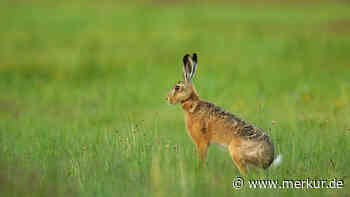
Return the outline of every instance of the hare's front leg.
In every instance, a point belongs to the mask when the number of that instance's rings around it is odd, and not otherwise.
[[[206,157],[208,148],[210,143],[209,144],[209,139],[207,133],[207,124],[205,121],[191,117],[187,119],[187,130],[193,141],[196,147],[196,148],[199,164],[200,167],[204,161],[205,162]]]
[[[199,167],[201,167],[204,162],[205,162],[207,154],[207,149],[208,151],[209,144],[208,140],[207,140],[204,138],[198,138],[193,140],[196,146],[196,149],[199,163]]]

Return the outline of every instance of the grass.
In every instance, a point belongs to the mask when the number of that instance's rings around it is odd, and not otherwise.
[[[350,194],[349,181],[350,109],[349,53],[350,49],[350,6],[339,2],[304,5],[266,5],[219,3],[141,3],[135,6],[130,3],[118,4],[89,2],[82,4],[63,2],[52,5],[41,2],[9,2],[0,8],[0,161],[0,192],[7,196],[217,196],[257,196],[256,192],[262,192],[267,196],[345,196]],[[187,52],[199,52],[199,66],[194,82],[201,97],[214,102],[241,117],[265,129],[272,139],[277,152],[283,154],[283,162],[281,166],[261,172],[253,172],[245,179],[343,179],[346,186],[342,189],[277,190],[265,189],[253,190],[246,187],[239,191],[232,189],[232,179],[239,174],[228,154],[215,147],[211,147],[205,167],[198,170],[194,147],[185,130],[183,115],[179,106],[166,105],[165,98],[168,91],[182,75],[181,58]]]

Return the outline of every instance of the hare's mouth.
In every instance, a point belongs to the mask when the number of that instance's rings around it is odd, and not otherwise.
[[[167,97],[167,100],[168,104],[174,105],[178,103],[169,97]]]
[[[171,101],[171,100],[168,99],[168,104],[174,105],[175,104],[177,103]]]

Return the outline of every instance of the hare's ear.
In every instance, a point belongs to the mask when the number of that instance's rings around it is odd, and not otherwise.
[[[192,59],[190,55],[188,54],[186,54],[183,58],[183,68],[184,80],[188,82],[191,82],[192,64]]]
[[[191,81],[194,76],[196,71],[197,63],[197,55],[195,52],[192,57],[192,71],[190,77],[191,79]]]

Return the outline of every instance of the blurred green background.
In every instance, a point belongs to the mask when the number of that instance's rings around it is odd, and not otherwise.
[[[0,196],[214,196],[256,196],[258,191],[267,196],[350,196],[349,183],[350,105],[350,4],[345,1],[234,1],[126,1],[14,1],[4,0],[0,8]],[[194,82],[201,98],[212,101],[240,117],[261,127],[271,136],[278,154],[284,155],[282,165],[265,171],[250,173],[246,179],[342,179],[346,183],[344,189],[279,189],[250,189],[246,187],[239,191],[232,189],[232,179],[240,173],[233,164],[228,153],[211,146],[205,168],[198,169],[194,146],[185,129],[183,114],[179,106],[171,106],[166,103],[165,97],[170,89],[182,76],[181,60],[184,53],[198,52],[199,63]]]

